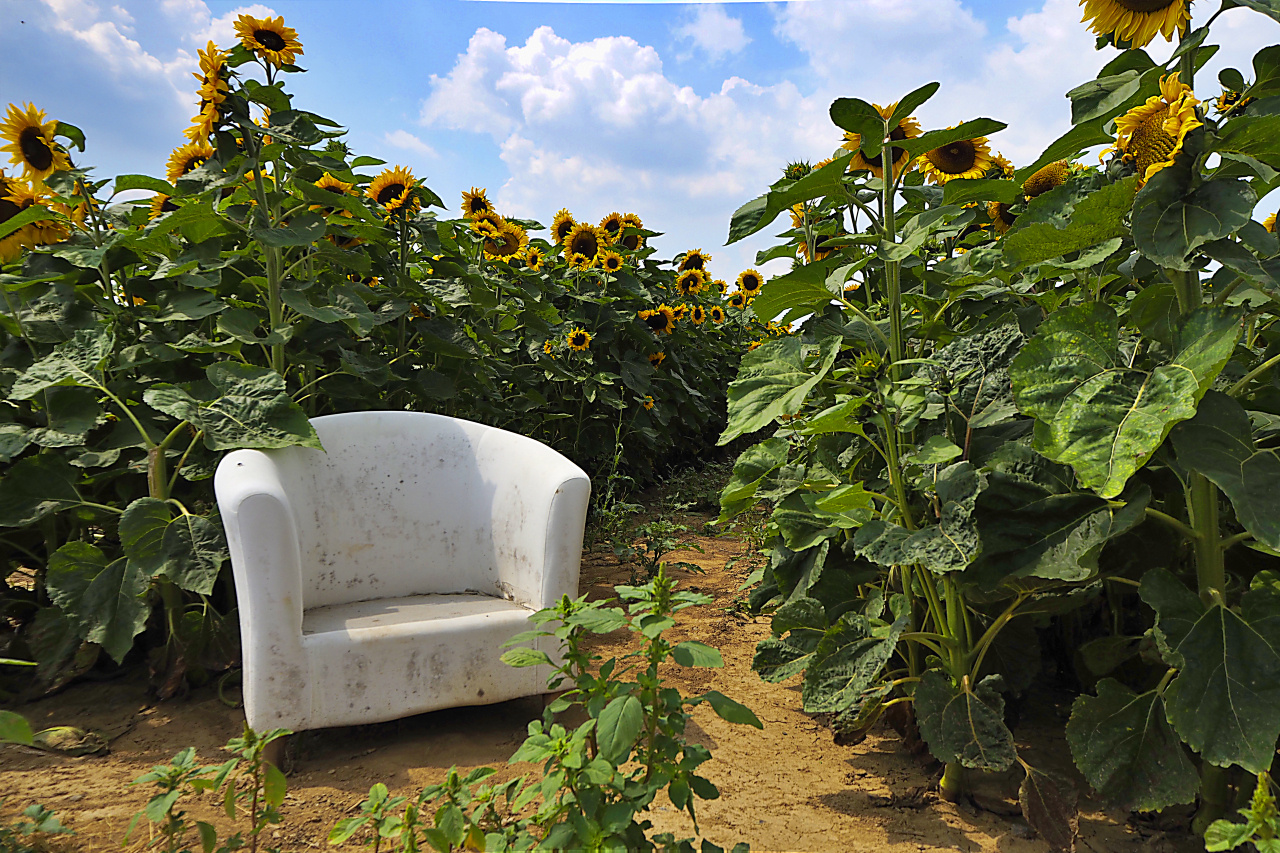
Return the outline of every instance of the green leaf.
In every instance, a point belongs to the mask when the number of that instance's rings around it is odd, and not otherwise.
[[[875,631],[870,620],[858,613],[846,613],[825,634],[818,644],[805,672],[802,692],[803,706],[807,713],[839,712],[861,701],[864,693],[875,685],[897,646],[898,639],[909,623],[906,616],[898,619],[885,631]]]
[[[1130,530],[1143,520],[1151,492],[1144,487],[1124,507],[1116,508],[1109,502],[1089,493],[1058,493],[1026,478],[997,471],[990,473],[988,486],[977,499],[975,518],[981,534],[983,553],[968,576],[989,590],[1008,580],[1027,577],[1074,582],[1084,581],[1098,573],[1098,558],[1107,542]]]
[[[307,212],[294,217],[287,225],[274,228],[250,228],[250,236],[266,247],[277,248],[308,246],[322,238],[326,225],[324,218],[317,213]]]
[[[1141,599],[1156,612],[1157,618],[1153,632],[1160,652],[1165,662],[1178,668],[1184,664],[1176,649],[1205,611],[1205,606],[1198,596],[1167,570],[1157,568],[1148,570],[1142,577],[1139,591]]]
[[[696,641],[689,640],[681,642],[674,647],[671,652],[673,660],[682,666],[693,667],[720,668],[724,666],[724,662],[719,651],[712,647]]]
[[[928,438],[918,450],[904,458],[911,463],[919,465],[928,465],[943,464],[963,455],[962,449],[941,435],[935,435]]]
[[[1280,549],[1280,454],[1276,449],[1260,449],[1255,446],[1248,414],[1233,397],[1211,390],[1205,396],[1195,417],[1178,425],[1170,435],[1180,464],[1203,474],[1223,491],[1231,501],[1239,521],[1255,538],[1274,549]]]
[[[123,558],[115,561],[96,575],[85,590],[80,603],[80,617],[89,628],[85,638],[91,642],[98,643],[117,663],[121,663],[133,644],[133,638],[143,630],[150,609],[143,597],[148,587],[148,578],[137,565]]]
[[[872,104],[856,98],[837,98],[830,106],[829,115],[833,123],[847,132],[858,134],[864,139],[872,139],[874,144],[881,139],[884,131],[885,120]]]
[[[1128,325],[1136,328],[1146,336],[1163,344],[1167,347],[1172,347],[1178,322],[1181,312],[1177,299],[1176,289],[1169,283],[1147,285],[1133,300],[1129,305]]]
[[[178,195],[177,190],[168,181],[140,174],[127,174],[117,176],[113,182],[113,194],[131,190],[143,189],[170,196]]]
[[[1102,130],[1104,119],[1095,119],[1084,123],[1075,125],[1056,140],[1045,150],[1035,162],[1017,171],[1014,178],[1020,191],[1022,182],[1044,166],[1061,159],[1073,159],[1086,149],[1113,141],[1113,136]]]
[[[835,194],[842,194],[845,169],[853,151],[842,154],[831,163],[794,182],[780,181],[770,192],[744,204],[732,216],[726,245],[731,244],[759,231],[767,226],[783,211],[798,203]]]
[[[164,532],[163,545],[165,561],[161,571],[180,588],[203,595],[211,594],[219,572],[228,555],[221,525],[201,516],[183,513],[169,523]]]
[[[756,491],[767,475],[786,463],[789,444],[785,439],[773,438],[753,445],[739,455],[730,478],[720,496],[721,520],[728,520],[747,510],[757,502]]]
[[[39,454],[28,457],[9,467],[0,483],[0,527],[26,527],[53,513],[78,505],[82,502],[76,486],[81,474],[61,456],[52,454]]]
[[[1163,701],[1155,689],[1138,695],[1115,679],[1106,678],[1097,683],[1097,696],[1080,695],[1073,703],[1071,716],[1066,726],[1066,737],[1076,765],[1090,785],[1103,799],[1124,810],[1150,811],[1193,801],[1199,788],[1199,774],[1167,721]]]
[[[100,549],[86,542],[73,540],[64,544],[50,556],[45,581],[46,589],[50,599],[77,626],[82,637],[92,623],[90,616],[84,612],[83,598],[90,584],[107,567],[107,561]]]
[[[1269,590],[1251,590],[1243,595],[1239,614],[1219,604],[1208,608],[1177,645],[1175,651],[1184,663],[1164,694],[1169,720],[1182,739],[1207,762],[1224,767],[1237,764],[1254,773],[1268,769],[1275,755],[1275,743],[1280,734],[1280,633],[1275,627],[1280,618],[1280,596]]]
[[[1280,258],[1259,258],[1243,244],[1229,239],[1223,239],[1207,243],[1200,247],[1203,253],[1258,285],[1274,297],[1280,296]]]
[[[43,447],[73,447],[86,445],[87,433],[103,420],[103,413],[98,401],[98,392],[94,389],[79,387],[51,387],[43,392],[47,426],[34,428],[27,433],[26,437],[30,442]]]
[[[861,527],[853,539],[853,546],[857,553],[882,566],[908,565],[918,563],[936,572],[960,571],[966,568],[981,552],[981,543],[973,517],[975,501],[986,484],[986,479],[971,463],[964,461],[953,464],[939,473],[936,483],[937,498],[942,510],[939,523],[913,531],[884,520],[871,521]]]
[[[743,357],[738,378],[728,385],[728,423],[717,444],[724,445],[741,435],[753,432],[767,425],[782,414],[795,415],[810,392],[829,371],[839,351],[842,338],[836,335],[821,341],[816,363],[813,368],[806,368],[799,337],[790,335],[767,341]]]
[[[1118,319],[1109,305],[1094,303],[1067,307],[1052,314],[1014,360],[1010,369],[1014,399],[1021,411],[1036,418],[1035,448],[1049,458],[1073,466],[1083,486],[1096,490],[1103,499],[1117,496],[1135,471],[1145,464],[1175,424],[1194,415],[1197,402],[1231,355],[1240,330],[1236,313],[1208,307],[1198,309],[1179,327],[1173,361],[1148,371],[1131,367],[1119,351]]]
[[[32,745],[32,730],[27,720],[15,712],[0,709],[0,742],[13,743]]]
[[[937,352],[936,359],[941,365],[935,372],[945,378],[951,387],[948,399],[973,429],[996,425],[1012,419],[1017,413],[1013,403],[1008,367],[1026,340],[1016,325],[1009,324],[996,327],[986,332],[960,337]]]
[[[1049,844],[1050,850],[1059,853],[1074,851],[1079,825],[1079,815],[1076,805],[1076,797],[1066,786],[1047,774],[1033,767],[1028,767],[1019,789],[1019,801],[1024,816],[1030,826]]]
[[[1194,250],[1207,243],[1230,236],[1250,221],[1257,198],[1247,182],[1232,179],[1207,181],[1187,192],[1187,176],[1179,168],[1167,168],[1155,173],[1134,200],[1132,222],[1133,239],[1139,251],[1156,264],[1180,270],[1192,270]]]
[[[640,700],[631,694],[614,698],[601,712],[597,721],[596,732],[599,755],[614,765],[622,764],[629,754],[644,725],[644,711]]]
[[[56,219],[57,215],[47,207],[37,204],[26,206],[21,211],[0,223],[0,238],[3,238],[17,231],[21,228],[31,223],[47,219]]]
[[[16,400],[28,400],[45,389],[58,386],[78,386],[104,389],[101,373],[113,349],[114,339],[109,327],[99,326],[92,329],[79,329],[71,339],[56,346],[52,352],[28,368],[10,389],[9,398]]]
[[[897,145],[914,157],[938,149],[944,148],[954,142],[987,136],[1004,129],[1007,124],[987,118],[980,118],[964,122],[953,128],[931,131],[914,138],[901,140]]]
[[[933,756],[943,762],[958,762],[965,767],[991,772],[1003,771],[1012,765],[1016,757],[1012,735],[1003,720],[1004,701],[985,679],[971,690],[967,677],[958,687],[942,672],[932,669],[925,672],[915,690],[913,703],[921,735]]]
[[[1004,264],[1012,271],[1019,271],[1032,265],[1088,248],[1126,233],[1125,218],[1130,212],[1136,194],[1136,178],[1129,178],[1094,191],[1074,202],[1064,228],[1047,221],[1035,221],[1030,209],[1000,242]],[[1047,205],[1064,196],[1045,194],[1033,202],[1037,207]],[[1066,192],[1069,188],[1063,187],[1051,193]]]
[[[211,293],[200,291],[187,291],[175,293],[165,293],[161,298],[158,312],[155,318],[157,322],[166,322],[186,320],[200,320],[224,310],[228,306],[225,302]]]
[[[148,236],[153,237],[171,233],[176,230],[181,230],[183,236],[192,243],[199,243],[211,238],[239,230],[239,226],[218,214],[209,205],[191,202],[174,211],[163,215],[149,225],[144,233]]]
[[[517,647],[508,650],[502,654],[501,660],[508,665],[515,667],[524,667],[548,664],[553,663],[547,653],[539,650],[522,647]]]
[[[272,808],[278,808],[283,802],[286,794],[287,784],[285,775],[275,764],[267,763],[265,767],[263,786],[265,800]]]
[[[1015,181],[1000,179],[960,179],[948,181],[944,186],[943,203],[949,205],[962,205],[969,202],[980,201],[995,201],[1010,204],[1020,200],[1023,195],[1021,185]]]
[[[118,531],[124,553],[142,569],[151,574],[159,573],[165,561],[166,553],[164,545],[165,532],[170,522],[171,514],[168,504],[162,500],[148,497],[134,500],[126,509],[120,520]]]
[[[760,293],[752,303],[752,309],[758,317],[767,322],[792,308],[806,313],[818,311],[836,298],[836,294],[825,285],[827,277],[834,267],[841,263],[840,259],[832,258],[823,261],[799,266],[787,273],[767,281]]]
[[[709,703],[716,714],[729,723],[750,725],[758,729],[763,729],[763,724],[749,708],[731,699],[718,691],[712,690],[704,693],[698,698]]]
[[[894,111],[886,122],[890,129],[894,128],[904,119],[911,116],[915,110],[929,100],[940,89],[940,83],[935,81],[924,84],[906,95],[898,101]]]

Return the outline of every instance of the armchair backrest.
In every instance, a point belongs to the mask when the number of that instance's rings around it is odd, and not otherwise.
[[[431,414],[399,411],[374,411],[323,416],[312,420],[325,452],[295,447],[273,453],[294,520],[301,560],[303,608],[420,594],[478,592],[535,604],[542,598],[541,580],[553,497],[566,479],[584,480],[581,470],[551,448],[524,436],[468,421]]]

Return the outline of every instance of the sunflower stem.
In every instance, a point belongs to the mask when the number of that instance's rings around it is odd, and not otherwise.
[[[890,373],[894,382],[901,378],[901,368],[899,364],[904,357],[904,348],[901,309],[901,298],[899,262],[885,259],[886,292],[890,324],[890,354],[891,360]],[[891,158],[890,129],[886,119],[882,141],[881,164],[885,171],[881,178],[882,188],[882,245],[890,245],[896,241],[895,211],[893,202],[894,188],[893,162]]]

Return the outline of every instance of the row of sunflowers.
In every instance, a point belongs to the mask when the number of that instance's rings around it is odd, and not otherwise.
[[[14,692],[40,693],[99,667],[145,657],[161,697],[233,666],[237,639],[225,546],[210,481],[221,454],[238,447],[319,446],[309,416],[374,408],[424,410],[473,419],[540,438],[595,473],[642,482],[711,448],[725,421],[725,385],[745,351],[786,330],[757,320],[750,305],[764,283],[759,271],[743,271],[731,287],[713,275],[710,254],[694,248],[669,261],[657,257],[640,216],[614,212],[587,221],[561,209],[548,225],[499,213],[482,187],[463,193],[457,217],[410,169],[350,153],[336,122],[296,107],[286,86],[303,45],[282,19],[240,16],[235,46],[199,51],[197,114],[159,176],[136,174],[100,180],[74,162],[86,145],[82,131],[31,104],[10,105],[0,135],[14,170],[0,173],[0,392],[0,558],[4,565],[0,656],[37,661],[38,680],[5,685]]]

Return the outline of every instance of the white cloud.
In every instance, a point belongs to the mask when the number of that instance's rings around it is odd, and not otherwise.
[[[438,156],[437,152],[428,144],[416,136],[403,129],[398,129],[394,131],[386,133],[383,138],[386,143],[395,147],[411,151],[420,155],[434,158]]]
[[[744,49],[752,40],[746,33],[741,19],[729,16],[721,5],[701,4],[696,9],[693,18],[675,29],[675,34],[680,38],[689,40],[715,60],[731,53],[737,53]]]

